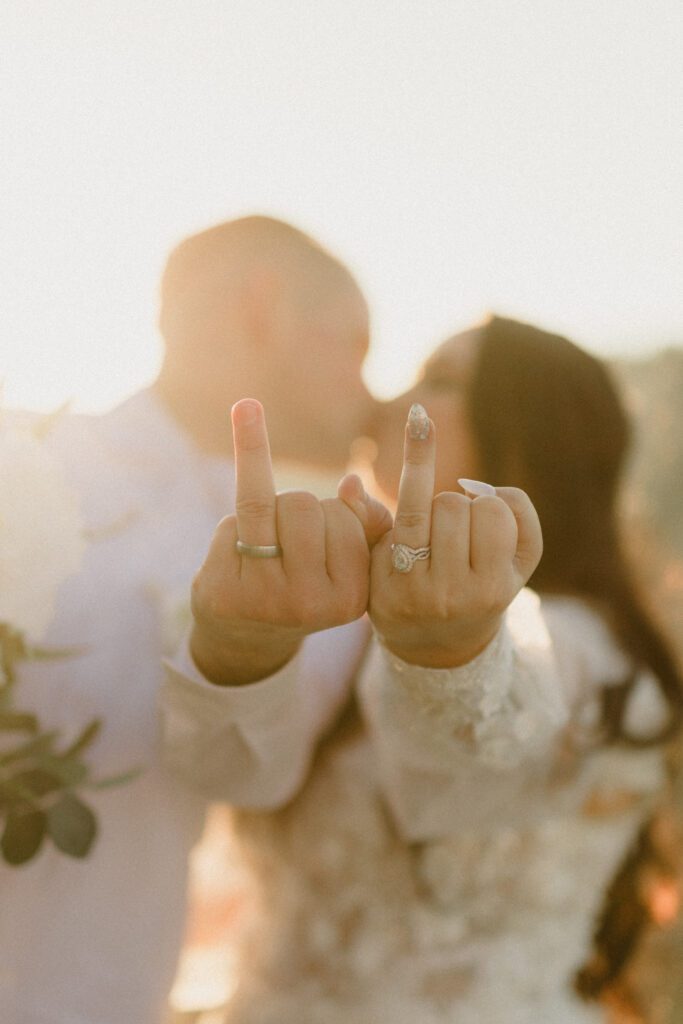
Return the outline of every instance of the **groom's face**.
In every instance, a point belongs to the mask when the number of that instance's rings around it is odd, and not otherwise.
[[[367,305],[361,293],[354,285],[336,290],[311,306],[295,326],[295,336],[291,340],[292,359],[285,367],[280,383],[296,422],[291,426],[296,431],[302,424],[310,433],[309,443],[317,449],[320,463],[342,467],[347,463],[350,443],[363,432],[372,412],[374,402],[365,385],[361,373],[369,342],[369,321]]]

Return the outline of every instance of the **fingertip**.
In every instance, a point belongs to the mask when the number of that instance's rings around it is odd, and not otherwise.
[[[237,402],[232,406],[231,413],[231,418],[234,427],[238,428],[251,426],[263,418],[264,414],[263,406],[258,400],[250,398],[245,398]]]
[[[410,445],[413,450],[421,450],[427,447],[427,443],[435,441],[435,427],[433,421],[427,417],[425,427],[418,429],[407,422],[404,433],[404,437],[406,445]]]
[[[351,502],[356,501],[356,502],[365,500],[366,494],[360,477],[356,474],[347,474],[340,480],[337,491],[337,496],[343,500]]]
[[[433,425],[425,408],[419,403],[414,403],[409,410],[406,426],[407,435],[411,440],[420,441],[424,441],[429,438]]]

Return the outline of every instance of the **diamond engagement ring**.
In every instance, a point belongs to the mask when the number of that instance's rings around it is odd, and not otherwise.
[[[282,554],[282,549],[279,544],[267,545],[255,545],[247,544],[237,539],[236,544],[236,549],[239,554],[252,558],[260,559],[273,558],[279,558]]]
[[[395,570],[400,573],[409,573],[413,568],[416,561],[429,559],[431,555],[431,547],[413,548],[404,544],[397,543],[391,545],[392,557],[392,564]]]

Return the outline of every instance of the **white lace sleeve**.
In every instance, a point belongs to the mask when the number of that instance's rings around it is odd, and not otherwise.
[[[439,769],[449,765],[454,748],[474,752],[480,761],[494,768],[506,769],[544,748],[568,718],[566,702],[556,676],[550,638],[540,614],[538,598],[527,590],[517,601],[497,635],[485,651],[468,664],[456,669],[429,669],[404,663],[377,642],[363,672],[361,691],[364,704],[375,727],[399,741],[405,761],[421,768]]]
[[[550,629],[538,596],[523,590],[508,611],[505,623],[489,647],[469,664],[456,669],[427,669],[403,663],[375,640],[359,682],[361,705],[376,749],[383,788],[404,835],[410,839],[424,839],[452,832],[457,825],[478,827],[481,823],[514,819],[532,811],[533,797],[548,789],[568,723],[579,707],[594,714],[600,688],[625,679],[629,666],[598,616],[580,602],[554,606]],[[567,794],[556,792],[555,798],[559,803]]]

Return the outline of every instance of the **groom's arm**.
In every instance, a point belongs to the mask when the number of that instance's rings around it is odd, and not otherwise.
[[[216,686],[205,679],[194,665],[187,644],[175,659],[166,663],[160,704],[164,761],[173,774],[208,797],[242,807],[269,808],[283,805],[298,791],[306,776],[316,743],[345,702],[368,640],[369,628],[364,618],[348,625],[315,634],[305,640],[296,656],[283,668],[265,679],[238,687]]]
[[[361,496],[360,515],[339,499],[320,501],[307,492],[275,494],[265,421],[260,404],[248,399],[233,408],[236,479],[236,514],[221,520],[206,559],[193,583],[192,604],[194,623],[184,663],[169,666],[162,699],[164,757],[172,768],[213,796],[250,806],[274,806],[290,798],[304,777],[319,732],[343,698],[357,665],[365,627],[348,628],[366,612],[369,582],[369,547],[392,523],[387,509]]]

